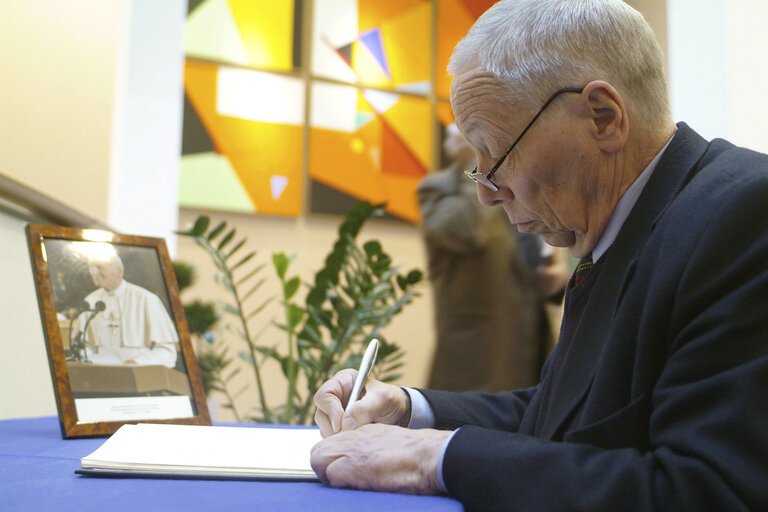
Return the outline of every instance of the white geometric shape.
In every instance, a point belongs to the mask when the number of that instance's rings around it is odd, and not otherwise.
[[[313,83],[311,91],[312,97],[310,119],[311,127],[325,128],[352,134],[358,128],[357,117],[357,106],[358,92],[354,87],[335,84],[330,84],[318,81]]]
[[[363,91],[364,98],[369,102],[376,112],[383,114],[399,101],[401,97],[400,95],[393,93],[375,90],[367,89]]]
[[[314,0],[311,68],[314,75],[330,78],[353,83],[357,81],[355,73],[335,49],[350,44],[358,38],[358,19],[357,0]]]
[[[304,91],[304,83],[302,79],[245,69],[225,67],[218,68],[217,79],[217,112],[222,115],[256,121],[294,125],[303,125],[305,96]]]
[[[270,183],[271,193],[273,200],[278,200],[282,194],[288,184],[288,178],[284,176],[276,175],[272,175],[270,178]]]
[[[430,90],[430,81],[428,80],[419,82],[415,82],[403,84],[397,87],[396,90],[400,92],[406,92],[423,95],[428,95]]]

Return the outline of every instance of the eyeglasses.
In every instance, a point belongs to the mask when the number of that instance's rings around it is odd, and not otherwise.
[[[492,179],[493,176],[503,163],[509,154],[548,106],[560,95],[564,93],[582,93],[584,88],[563,88],[554,93],[544,104],[538,112],[497,162],[487,175],[480,173],[477,166],[471,171],[465,169],[465,174],[476,183],[480,184],[495,192],[499,190],[498,186]]]

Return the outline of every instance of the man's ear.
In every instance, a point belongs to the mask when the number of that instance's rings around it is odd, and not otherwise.
[[[609,83],[604,81],[593,81],[585,86],[582,95],[584,111],[589,120],[589,129],[601,150],[607,153],[616,153],[625,147],[628,138],[629,126],[627,112],[622,98],[618,91]]]

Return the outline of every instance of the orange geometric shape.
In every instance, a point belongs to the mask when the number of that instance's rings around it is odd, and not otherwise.
[[[436,72],[435,92],[439,98],[448,98],[450,93],[451,76],[447,73],[447,66],[452,52],[459,40],[461,40],[477,18],[469,11],[465,2],[461,0],[439,0],[438,4],[437,25]]]
[[[389,125],[417,159],[422,168],[430,168],[432,160],[432,139],[433,115],[428,99],[420,97],[407,95],[401,95],[398,101],[382,114]]]
[[[351,146],[359,144],[358,139],[362,138],[357,135],[328,129],[312,127],[310,131],[309,154],[309,176],[322,183],[359,199],[364,199],[374,203],[386,202],[386,192],[382,178],[382,174],[371,157],[371,148],[363,137],[363,141],[366,146],[363,151],[352,151]]]
[[[232,144],[226,143],[224,152],[253,202],[257,212],[293,216],[298,216],[301,212],[302,174],[302,161],[300,147],[303,129],[301,126],[284,125],[229,118],[226,122],[229,134],[232,138]],[[278,187],[275,182],[275,178],[280,178]]]
[[[478,18],[495,3],[499,0],[461,0],[464,6],[473,19],[477,19]]]
[[[396,216],[411,222],[416,223],[420,222],[420,217],[416,189],[422,177],[388,174],[384,174],[383,179],[386,194],[388,199],[386,211]]]
[[[422,177],[426,174],[426,169],[413,154],[399,137],[385,121],[381,126],[381,169],[384,174],[395,174]]]
[[[257,212],[283,215],[298,216],[301,211],[301,199],[302,179],[301,154],[302,126],[263,122],[221,115],[216,111],[216,81],[218,66],[194,62],[187,62],[185,68],[185,90],[190,101],[211,138],[217,151],[228,158]]]
[[[453,123],[455,119],[450,103],[445,101],[439,101],[436,105],[436,116],[438,120],[442,125],[442,126],[446,127]]]

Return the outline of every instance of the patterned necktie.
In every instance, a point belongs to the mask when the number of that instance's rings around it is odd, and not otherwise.
[[[581,259],[576,267],[574,273],[573,282],[573,286],[578,285],[584,278],[592,267],[593,265],[592,257],[591,252],[590,254]]]

